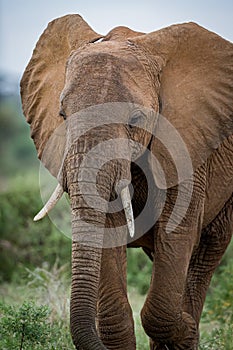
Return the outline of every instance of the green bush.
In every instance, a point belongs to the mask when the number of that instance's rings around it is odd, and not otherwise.
[[[232,280],[233,272],[233,260],[232,256],[233,240],[220,265],[213,276],[209,290],[206,298],[205,305],[201,320],[202,340],[200,349],[203,350],[207,349],[216,350],[229,350],[233,349],[233,278]]]
[[[37,349],[43,349],[50,333],[50,328],[47,321],[48,313],[48,308],[45,306],[36,307],[34,303],[26,303],[26,302],[17,309],[15,307],[3,304],[0,304],[0,319],[1,331],[2,335],[0,341],[1,349],[32,349],[32,346],[37,345]]]
[[[31,270],[27,269],[27,275],[24,280],[25,284],[19,285],[15,283],[5,283],[0,286],[0,293],[2,301],[0,301],[0,350],[16,350],[20,349],[22,337],[24,345],[22,349],[27,350],[43,350],[41,349],[52,350],[58,349],[69,350],[74,349],[71,338],[69,326],[69,305],[70,283],[69,270],[66,264],[60,267],[56,264],[50,269],[46,265],[42,268],[37,267]]]
[[[128,283],[131,287],[135,287],[141,295],[145,295],[147,293],[149,286],[151,277],[152,269],[152,263],[145,253],[140,249],[130,248],[127,252],[128,277]]]
[[[14,175],[18,172],[23,170],[28,166],[32,167],[38,164],[35,147],[34,148],[33,142],[30,137],[29,125],[27,124],[25,119],[22,114],[19,96],[15,95],[10,97],[1,99],[0,108],[0,118],[1,122],[0,135],[0,160],[1,176],[8,177]]]
[[[36,223],[32,221],[35,214],[43,205],[40,196],[38,186],[22,178],[21,181],[16,181],[4,192],[0,193],[0,252],[1,256],[0,275],[0,281],[10,281],[18,275],[25,267],[40,266],[46,261],[51,267],[58,258],[61,265],[70,261],[71,253],[71,244],[70,240],[57,230],[48,217]]]
[[[43,267],[37,267],[33,269],[27,269],[28,275],[25,279],[25,283],[26,281],[28,290],[27,294],[29,298],[33,298],[35,290],[37,291],[37,300],[42,304],[49,305],[51,311],[50,316],[50,321],[54,323],[57,320],[69,320],[69,298],[71,281],[70,280],[70,270],[68,264],[60,266],[56,263],[50,268],[45,263]]]
[[[202,350],[232,350],[233,348],[233,329],[232,325],[226,325],[223,327],[213,329],[210,333],[206,333],[202,338],[202,340],[199,349]]]
[[[206,299],[205,306],[205,310],[203,316],[203,321],[208,322],[214,321],[220,324],[220,325],[231,324],[233,325],[233,272],[233,259],[228,261],[228,264],[220,266],[217,273],[213,277],[210,289]]]
[[[43,305],[37,306],[32,302],[25,302],[17,308],[1,303],[0,304],[0,326],[1,330],[0,347],[3,350],[37,350],[74,349],[69,332],[68,323],[61,320],[50,323],[49,318],[50,311],[48,307]]]

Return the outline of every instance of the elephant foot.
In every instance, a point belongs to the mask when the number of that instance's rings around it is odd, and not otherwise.
[[[168,346],[165,344],[156,344],[151,338],[150,341],[150,350],[169,350]]]
[[[163,344],[159,344],[157,345],[151,341],[150,344],[150,350],[172,350],[179,349],[176,346]],[[195,346],[191,349],[189,350],[198,350],[198,346]]]
[[[150,350],[198,350],[199,334],[198,332],[196,323],[192,317],[192,316],[185,312],[183,312],[182,315],[183,320],[182,327],[180,327],[178,331],[174,334],[173,339],[166,339],[168,340],[163,339],[160,343],[160,339],[150,339]],[[163,342],[165,340],[166,342],[166,344]]]
[[[163,345],[161,344],[159,345],[153,349],[157,350],[169,350],[168,346],[167,345]]]

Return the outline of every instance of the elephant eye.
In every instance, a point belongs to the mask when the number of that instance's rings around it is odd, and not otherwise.
[[[141,111],[136,111],[132,116],[129,121],[129,127],[132,128],[136,126],[140,126],[141,123],[144,118],[143,119],[144,115]]]
[[[60,109],[59,114],[62,118],[63,116],[63,118],[65,121],[67,117],[63,109]]]

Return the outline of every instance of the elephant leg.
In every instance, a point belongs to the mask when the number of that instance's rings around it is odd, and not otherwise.
[[[202,223],[204,203],[204,187],[200,186],[194,186],[191,192],[191,200],[188,192],[190,189],[188,180],[177,188],[172,188],[167,191],[167,200],[163,212],[156,225],[155,238],[155,249],[151,284],[146,301],[141,313],[142,323],[147,334],[152,340],[150,345],[151,349],[188,350],[196,350],[198,346],[198,332],[196,323],[192,316],[183,310],[183,294],[184,294],[188,269],[193,250],[199,239]],[[177,206],[178,191],[182,199],[178,203],[179,207],[174,208],[174,204]],[[180,213],[186,207],[186,215],[181,217]],[[172,231],[167,229],[172,227]]]
[[[134,331],[134,327],[132,311],[128,301],[127,292],[127,273],[126,246],[123,247],[109,248],[103,249],[100,284],[99,288],[98,309],[98,313],[97,320],[99,336],[107,349],[128,350],[136,350],[136,341]]]
[[[186,265],[191,257],[192,243],[183,237],[180,242],[176,242],[177,237],[171,235],[166,240],[162,237],[163,244],[168,245],[170,251],[167,256],[163,255],[158,244],[156,246],[155,261],[153,267],[153,276],[149,292],[144,306],[141,313],[142,323],[146,333],[151,338],[151,342],[150,346],[151,350],[159,349],[180,350],[196,350],[198,345],[198,331],[196,323],[191,315],[183,311],[182,302],[182,297],[184,292],[187,273]],[[178,256],[182,251],[182,256]]]
[[[157,345],[156,344],[151,338],[150,341],[150,350],[169,350],[169,349],[165,344],[161,344]]]
[[[212,276],[216,267],[218,266],[223,255],[231,239],[233,231],[233,195],[232,198],[226,203],[224,207],[212,223],[209,224],[203,231],[200,240],[199,246],[195,250],[191,259],[188,272],[185,295],[184,298],[184,310],[192,316],[198,325],[199,323],[206,295],[210,282]]]

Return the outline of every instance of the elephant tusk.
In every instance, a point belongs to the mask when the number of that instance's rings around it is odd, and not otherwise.
[[[33,220],[36,221],[40,220],[41,219],[45,216],[46,216],[49,211],[54,208],[54,207],[59,200],[62,196],[64,192],[64,191],[61,185],[59,183],[51,196],[47,202],[37,215],[35,216]]]
[[[134,220],[133,212],[130,195],[129,188],[127,185],[121,192],[121,196],[122,202],[124,209],[127,223],[130,236],[131,237],[133,238],[135,233]]]

